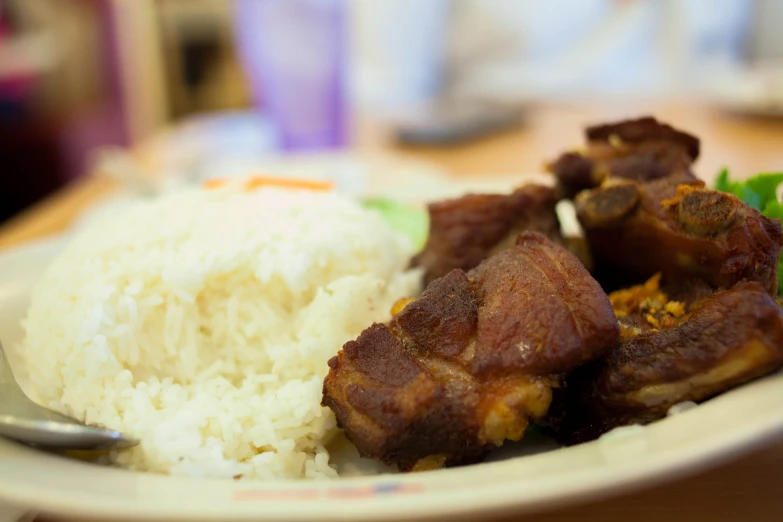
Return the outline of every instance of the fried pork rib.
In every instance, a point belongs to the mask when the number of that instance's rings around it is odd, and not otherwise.
[[[564,416],[557,431],[560,441],[571,444],[593,439],[617,426],[649,422],[663,417],[671,406],[682,401],[701,401],[771,372],[783,365],[783,313],[778,305],[758,283],[742,282],[729,289],[695,301],[692,305],[680,301],[668,308],[675,311],[671,321],[641,328],[641,333],[624,328],[622,343],[599,362],[581,369],[568,379],[566,399],[552,408]],[[655,281],[646,283],[648,288],[631,290],[649,294],[652,301],[671,303],[655,286]],[[612,299],[616,306],[622,302],[618,315],[621,324],[629,320],[621,309],[629,303],[627,295]],[[640,311],[632,306],[627,311],[631,317]],[[657,318],[646,314],[653,324]]]
[[[489,258],[467,273],[457,269],[432,282],[418,300],[411,301],[387,324],[374,324],[353,341],[346,343],[340,353],[329,361],[330,371],[325,381],[323,404],[333,410],[341,427],[363,456],[398,465],[401,470],[424,469],[475,462],[506,439],[520,440],[530,419],[542,419],[549,409],[553,387],[557,387],[563,375],[598,357],[618,343],[619,329],[607,297],[574,255],[537,233],[520,233],[515,245]]]
[[[587,147],[584,151],[565,153],[548,165],[548,170],[554,174],[558,181],[557,195],[571,199],[582,190],[593,188],[610,178],[630,179],[643,182],[673,176],[689,179],[696,179],[690,171],[691,164],[699,157],[700,145],[698,138],[659,122],[651,117],[589,127],[586,131]]]
[[[567,378],[565,386],[557,390],[546,422],[554,425],[560,442],[574,443],[592,439],[616,426],[649,422],[664,416],[672,405],[686,400],[700,401],[770,372],[783,365],[783,314],[772,297],[777,293],[777,265],[783,242],[780,221],[768,219],[730,194],[707,189],[688,169],[699,153],[699,140],[647,118],[587,129],[590,146],[585,154],[563,155],[553,166],[561,192],[573,195],[576,210],[597,270],[593,273],[606,290],[625,287],[608,295],[621,329],[621,344],[599,361],[580,368]],[[626,282],[652,277],[646,283],[628,288]]]
[[[552,240],[560,241],[560,226],[555,210],[556,199],[553,188],[538,185],[525,185],[508,195],[488,194],[474,194],[455,199],[433,203],[429,206],[430,226],[428,240],[422,251],[414,258],[412,265],[425,268],[425,284],[445,275],[453,269],[469,270],[494,253],[513,245],[518,234],[523,231],[540,232]]]
[[[701,278],[715,288],[728,288],[741,280],[758,281],[771,296],[777,292],[777,265],[783,241],[780,221],[767,218],[732,195],[704,188],[702,182],[689,180],[682,176],[672,176],[644,183],[631,180],[610,179],[600,187],[579,193],[575,201],[576,210],[596,265],[611,273],[627,272],[644,279],[660,271],[669,282]],[[603,284],[605,279],[596,275]]]

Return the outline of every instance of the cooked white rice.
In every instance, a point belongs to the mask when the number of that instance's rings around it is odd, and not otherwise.
[[[48,269],[34,292],[26,321],[24,350],[31,379],[40,402],[82,420],[126,432],[142,439],[142,446],[110,457],[116,464],[137,470],[200,476],[266,479],[335,477],[325,445],[336,430],[332,412],[320,406],[322,382],[328,370],[327,360],[373,321],[384,321],[395,298],[417,292],[418,276],[404,270],[413,247],[374,214],[338,194],[266,188],[249,193],[233,186],[210,191],[194,190],[147,203],[84,231]]]

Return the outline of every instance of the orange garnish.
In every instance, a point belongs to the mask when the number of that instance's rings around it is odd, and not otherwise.
[[[203,183],[203,188],[209,190],[216,189],[221,187],[227,184],[227,180],[218,178],[219,179],[212,179],[208,180]]]
[[[254,176],[247,179],[243,185],[243,190],[247,191],[251,191],[264,186],[286,188],[319,191],[330,191],[334,189],[334,184],[330,181],[300,179],[280,178],[261,176]],[[229,182],[221,178],[207,180],[203,184],[203,188],[209,190],[216,189],[224,186]]]
[[[254,190],[261,187],[277,187],[306,190],[329,191],[334,189],[334,184],[330,181],[325,181],[310,179],[274,178],[266,176],[252,176],[242,185],[242,189],[248,191]],[[213,190],[224,186],[228,184],[228,180],[221,178],[206,180],[202,186],[207,190]]]
[[[329,191],[334,188],[334,184],[329,181],[267,177],[263,176],[254,176],[246,181],[243,188],[249,191],[260,187],[267,186],[318,191]]]

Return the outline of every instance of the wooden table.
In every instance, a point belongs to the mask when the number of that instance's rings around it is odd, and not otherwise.
[[[388,133],[381,126],[365,123],[359,126],[357,144],[359,150],[366,153],[393,151],[401,155],[429,161],[461,176],[484,174],[507,174],[539,171],[544,160],[564,149],[581,143],[581,127],[586,123],[651,113],[697,134],[702,138],[703,152],[696,171],[705,178],[711,178],[722,166],[728,166],[736,176],[743,177],[761,171],[783,170],[783,121],[744,118],[720,113],[689,103],[659,103],[643,104],[631,101],[618,101],[611,104],[581,104],[532,107],[525,128],[467,145],[451,148],[403,148],[390,145]],[[715,470],[652,489],[585,505],[524,518],[532,522],[578,521],[657,522],[713,522],[734,521],[755,522],[783,520],[783,440],[775,445]],[[0,228],[0,246],[8,246],[64,230],[86,206],[115,190],[115,185],[106,179],[90,177],[63,191]]]

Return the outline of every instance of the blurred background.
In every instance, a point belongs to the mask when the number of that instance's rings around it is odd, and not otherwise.
[[[532,124],[524,116],[535,104],[590,100],[677,98],[705,101],[719,108],[773,115],[783,115],[783,2],[776,0],[403,0],[0,0],[0,222],[102,165],[121,177],[125,159],[119,152],[162,137],[176,127],[178,144],[158,167],[193,172],[218,159],[224,162],[267,154],[292,155],[348,149],[363,137],[363,121],[379,122],[398,143],[445,147],[476,140],[505,128]]]

